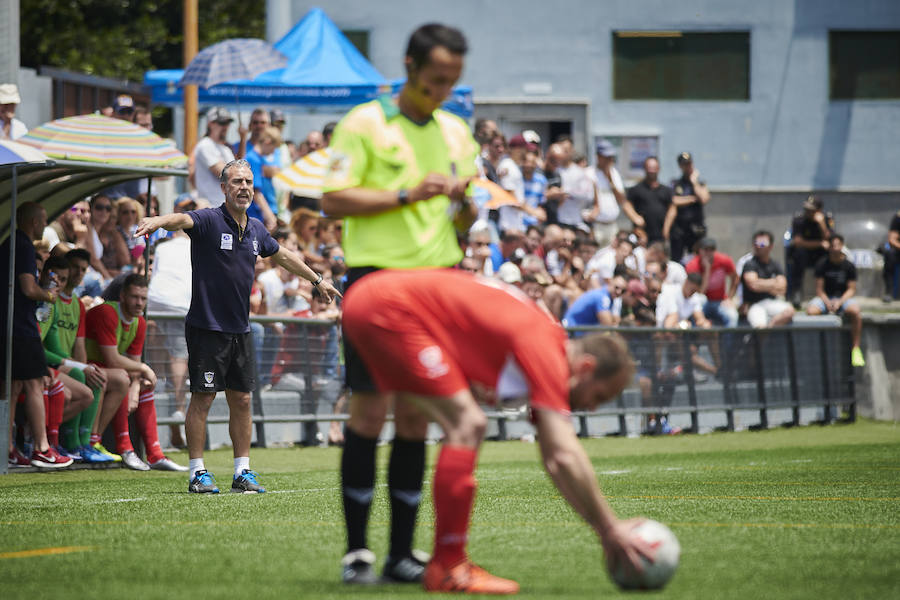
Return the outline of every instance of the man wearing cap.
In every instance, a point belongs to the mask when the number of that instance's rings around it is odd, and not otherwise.
[[[15,118],[16,109],[21,100],[16,84],[2,84],[0,87],[0,139],[15,140],[25,135],[29,131],[23,122]]]
[[[129,95],[122,94],[116,97],[113,103],[113,118],[115,118],[131,122],[133,118],[135,107],[133,98]]]
[[[673,195],[664,226],[664,236],[669,239],[672,259],[680,262],[685,255],[693,252],[695,244],[706,236],[707,230],[705,225],[704,206],[710,201],[710,194],[705,183],[699,179],[699,172],[694,168],[691,153],[682,151],[676,159],[682,174],[681,178],[672,181]]]
[[[736,327],[738,322],[738,312],[732,301],[737,289],[739,281],[734,262],[730,256],[716,251],[716,241],[711,238],[705,238],[699,242],[698,252],[685,267],[686,273],[699,273],[702,277],[702,282],[700,286],[700,293],[706,295],[707,300],[703,307],[703,313],[705,317],[715,324],[724,327]]]
[[[614,146],[606,139],[600,139],[596,146],[596,160],[595,167],[590,171],[597,187],[598,201],[598,211],[592,225],[593,235],[600,247],[610,243],[617,230],[616,221],[620,212],[620,207],[625,201],[625,188],[621,175],[615,166],[617,152]]]
[[[804,271],[808,268],[813,268],[823,257],[827,256],[829,247],[829,237],[834,230],[834,220],[832,214],[824,212],[822,199],[810,194],[803,203],[803,210],[794,215],[791,225],[791,243],[785,251],[785,260],[787,267],[787,297],[795,306],[799,305],[802,292]]]
[[[192,161],[193,167],[190,178],[193,185],[201,197],[206,199],[212,207],[218,207],[224,202],[225,198],[219,179],[225,165],[235,159],[233,151],[226,143],[226,137],[228,129],[233,120],[228,110],[223,107],[212,107],[207,113],[207,133],[196,145],[193,152]]]

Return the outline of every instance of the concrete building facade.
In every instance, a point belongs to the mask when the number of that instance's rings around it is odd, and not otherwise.
[[[900,3],[893,0],[861,0],[852,4],[833,0],[762,0],[750,3],[739,0],[684,0],[676,4],[659,0],[565,0],[555,3],[508,0],[400,0],[388,3],[331,0],[325,10],[341,29],[368,32],[370,61],[388,78],[403,78],[402,57],[408,35],[419,24],[435,21],[454,25],[465,31],[471,47],[461,83],[473,86],[477,115],[498,118],[507,133],[529,124],[539,131],[548,132],[547,123],[569,123],[577,146],[585,152],[597,136],[611,136],[616,143],[627,137],[648,138],[662,159],[664,177],[676,174],[675,156],[684,149],[695,153],[695,162],[711,186],[723,190],[746,191],[864,190],[900,191],[900,143],[900,98],[867,100],[831,100],[830,93],[829,32],[900,30]],[[614,38],[622,32],[746,32],[749,36],[749,98],[742,100],[614,100]],[[268,39],[275,41],[316,3],[303,0],[268,0]],[[707,86],[714,74],[698,72],[692,86]]]

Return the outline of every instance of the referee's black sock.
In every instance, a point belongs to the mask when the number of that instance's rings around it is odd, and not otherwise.
[[[347,426],[345,433],[345,438],[341,461],[341,485],[348,545],[348,552],[367,547],[366,537],[369,514],[374,492],[376,447],[377,439],[368,439],[360,436]]]
[[[397,558],[411,555],[412,544],[421,494],[425,464],[425,442],[394,437],[389,465],[388,479],[391,507],[391,521],[390,556]]]

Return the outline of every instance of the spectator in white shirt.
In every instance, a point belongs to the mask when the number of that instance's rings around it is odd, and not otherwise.
[[[233,120],[228,110],[222,107],[213,107],[207,113],[207,133],[197,144],[194,149],[190,178],[191,182],[201,197],[206,199],[212,207],[220,206],[225,200],[219,177],[226,164],[235,159],[232,149],[227,145],[226,140],[228,129]]]
[[[2,84],[0,87],[0,139],[15,140],[25,135],[29,131],[23,122],[15,118],[16,108],[22,102],[16,84]]]
[[[590,174],[594,180],[597,187],[597,212],[592,225],[593,234],[599,245],[603,246],[609,243],[617,232],[616,221],[620,212],[620,206],[625,200],[625,189],[623,180],[615,165],[617,150],[608,140],[602,139],[596,145],[596,165],[590,170]]]

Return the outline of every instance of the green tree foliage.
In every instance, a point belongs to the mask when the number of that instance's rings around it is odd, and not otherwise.
[[[155,69],[182,68],[183,47],[183,0],[20,0],[21,18],[21,61],[24,66],[35,68],[50,66],[99,76],[141,82],[145,71]],[[204,0],[199,2],[199,49],[226,39],[241,37],[263,38],[265,30],[265,6],[263,2],[248,2],[244,0]]]

